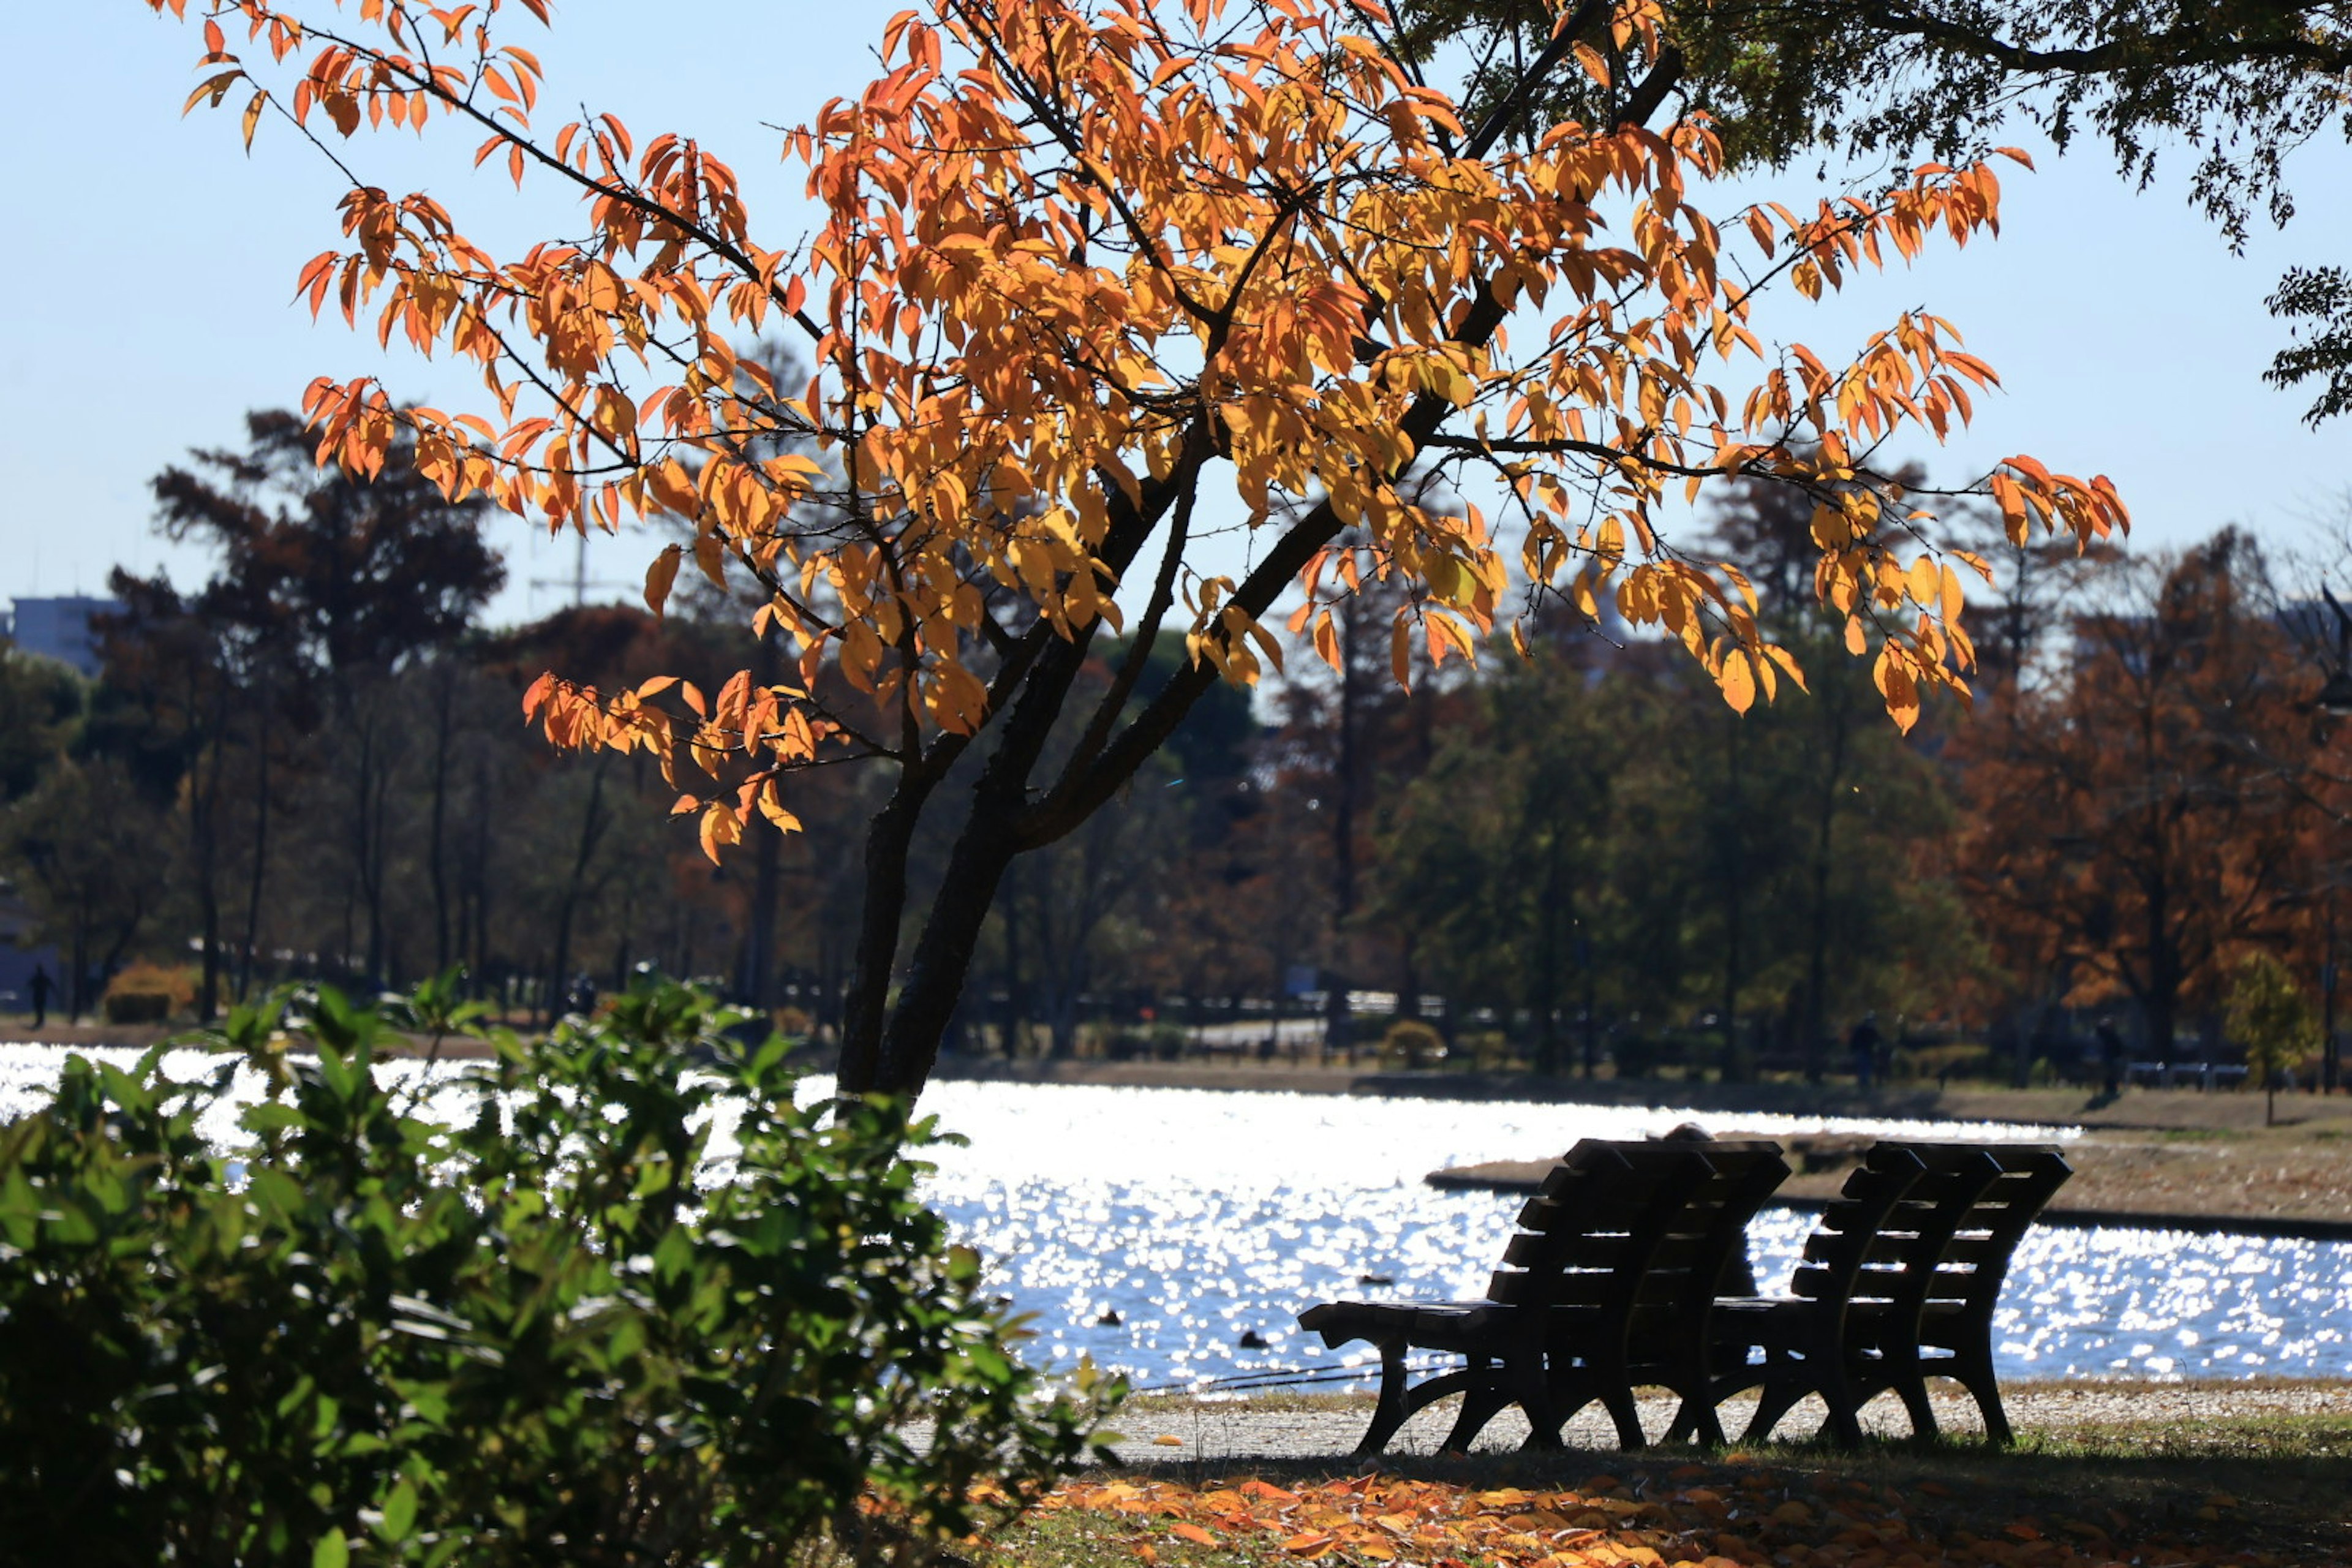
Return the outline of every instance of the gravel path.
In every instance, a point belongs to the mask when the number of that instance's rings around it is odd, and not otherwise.
[[[2094,1381],[2016,1384],[2004,1391],[2004,1406],[2020,1437],[2101,1426],[2188,1429],[2217,1420],[2352,1415],[2352,1382],[2283,1381],[2241,1384],[2179,1384]],[[1156,1402],[1123,1409],[1111,1423],[1124,1436],[1118,1453],[1133,1465],[1220,1464],[1259,1458],[1345,1460],[1362,1433],[1371,1408],[1367,1398],[1302,1403],[1243,1401]],[[1417,1414],[1389,1447],[1393,1455],[1434,1453],[1453,1420],[1453,1401]],[[1614,1451],[1614,1429],[1597,1407],[1589,1407],[1570,1422],[1563,1436],[1572,1449]],[[1954,1436],[1980,1436],[1982,1422],[1965,1394],[1937,1392],[1934,1404],[1941,1428]],[[1516,1410],[1507,1410],[1491,1423],[1474,1447],[1478,1451],[1512,1449],[1524,1439],[1528,1427]],[[1889,1437],[1908,1433],[1898,1402],[1884,1397],[1864,1408],[1864,1428]],[[1808,1436],[1820,1422],[1819,1404],[1810,1401],[1784,1420],[1778,1434],[1785,1439]],[[1672,1400],[1660,1396],[1642,1401],[1645,1428],[1662,1430],[1671,1413]],[[1723,1408],[1725,1426],[1736,1436],[1752,1405],[1733,1400]]]

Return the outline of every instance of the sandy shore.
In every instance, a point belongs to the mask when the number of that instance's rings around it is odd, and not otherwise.
[[[2087,1429],[2203,1428],[2222,1421],[2352,1415],[2352,1384],[2335,1380],[2275,1380],[2186,1384],[2093,1379],[2013,1382],[2003,1388],[2003,1405],[2021,1440],[2080,1435]],[[1262,1458],[1331,1458],[1349,1454],[1368,1424],[1371,1402],[1369,1395],[1346,1399],[1273,1401],[1139,1401],[1118,1412],[1111,1424],[1123,1436],[1117,1450],[1125,1461],[1140,1465]],[[1452,1421],[1454,1401],[1443,1401],[1410,1420],[1390,1447],[1394,1455],[1434,1454]],[[1973,1404],[1963,1394],[1937,1386],[1932,1399],[1940,1428],[1955,1437],[1981,1436],[1983,1426]],[[1615,1429],[1596,1407],[1572,1418],[1562,1436],[1573,1449],[1615,1450]],[[1515,1408],[1496,1416],[1474,1447],[1475,1451],[1508,1451],[1524,1440],[1527,1426]],[[1883,1397],[1864,1409],[1865,1430],[1894,1437],[1909,1431],[1897,1401]],[[1812,1436],[1821,1420],[1817,1402],[1807,1402],[1783,1421],[1777,1436],[1792,1440]],[[1641,1401],[1644,1427],[1655,1434],[1672,1418],[1672,1399],[1656,1395]],[[1737,1436],[1754,1405],[1736,1399],[1721,1407],[1726,1429]]]

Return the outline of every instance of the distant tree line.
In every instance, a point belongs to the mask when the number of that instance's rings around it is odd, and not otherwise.
[[[1370,1040],[1402,1015],[1557,1073],[1683,1063],[1733,1077],[1774,1066],[1820,1075],[1861,1013],[1984,1031],[2019,1065],[2058,1052],[2069,1009],[2114,1009],[2165,1060],[2219,1016],[2231,966],[2260,949],[2318,992],[2330,968],[2346,869],[2347,741],[2314,705],[2336,626],[2283,600],[2257,548],[2233,531],[2172,557],[2011,548],[1987,524],[1975,716],[1941,713],[1899,736],[1836,624],[1802,610],[1779,634],[1800,654],[1811,688],[1738,717],[1687,660],[1551,605],[1528,617],[1530,651],[1391,676],[1394,588],[1370,583],[1338,621],[1338,670],[1301,654],[1255,697],[1223,687],[1111,809],[1011,873],[952,1034],[957,1049],[1067,1055],[1140,1030],[1322,1011],[1332,1041]],[[504,576],[473,506],[449,506],[398,454],[371,483],[317,469],[294,417],[257,415],[246,451],[205,453],[154,481],[164,529],[214,548],[215,574],[194,591],[118,573],[100,678],[11,652],[0,668],[0,858],[64,958],[67,1010],[89,1011],[106,976],[137,955],[191,966],[198,1014],[291,975],[377,988],[461,966],[474,989],[541,1015],[645,963],[834,1023],[860,899],[859,826],[880,803],[851,770],[797,796],[803,832],[761,835],[719,868],[667,812],[676,794],[645,757],[559,755],[520,722],[520,692],[548,667],[605,687],[725,668],[728,605],[682,593],[666,620],[619,605],[573,608],[515,630],[479,625]],[[1713,516],[1727,552],[1787,577],[1810,569],[1811,515],[1758,488]],[[953,821],[916,847],[915,879],[940,876]],[[1766,583],[1770,604],[1802,606],[1810,596],[1797,582]]]

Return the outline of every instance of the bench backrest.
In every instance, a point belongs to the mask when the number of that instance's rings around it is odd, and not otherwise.
[[[1988,1323],[2016,1243],[2071,1171],[2055,1149],[2048,1146],[1882,1142],[1873,1147],[1809,1240],[1792,1282],[1793,1293],[1841,1308],[1853,1301],[1884,1302],[1886,1334],[1913,1336],[1929,1302]]]
[[[1570,1151],[1520,1212],[1519,1226],[1489,1284],[1488,1300],[1531,1308],[1591,1307],[1625,1316],[1671,1317],[1696,1331],[1733,1254],[1743,1244],[1747,1222],[1790,1172],[1778,1146],[1769,1142],[1586,1142]]]
[[[1934,1306],[1952,1312],[1951,1335],[1979,1334],[1989,1325],[2019,1240],[2073,1172],[2056,1147],[2044,1145],[2010,1145],[1978,1151],[1990,1156],[1999,1168],[1944,1238],[1932,1270],[1922,1282],[1921,1307]],[[1948,1145],[1919,1145],[1923,1157],[1932,1160],[1954,1148]],[[1928,1342],[1943,1342],[1949,1335],[1935,1334]]]

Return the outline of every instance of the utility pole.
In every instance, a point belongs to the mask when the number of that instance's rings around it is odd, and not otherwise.
[[[2323,997],[2323,1026],[2321,1085],[2322,1093],[2331,1095],[2336,1090],[2339,1069],[2339,1047],[2336,1026],[2337,972],[2336,951],[2336,885],[2332,879],[2326,889],[2324,916],[2324,953],[2321,975]]]
[[[576,610],[584,606],[586,592],[590,589],[625,589],[631,584],[614,580],[592,580],[588,574],[588,540],[584,531],[576,535],[573,568],[568,580],[550,578],[530,579],[528,585],[534,590],[569,586],[571,607]]]

